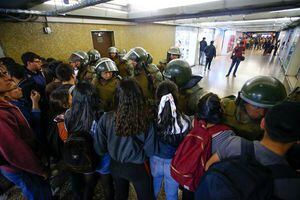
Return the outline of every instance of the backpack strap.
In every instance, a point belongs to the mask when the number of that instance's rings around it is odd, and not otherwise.
[[[254,143],[245,139],[241,138],[241,155],[244,159],[246,157],[248,158],[255,159],[255,156]]]
[[[275,165],[270,165],[266,166],[272,173],[273,179],[286,179],[284,178],[290,179],[299,178],[300,180],[300,175],[288,165],[282,164],[273,164]],[[254,143],[245,139],[242,138],[241,141],[241,156],[244,158],[256,159],[255,158],[255,156]]]
[[[293,169],[288,165],[282,164],[274,164],[276,165],[271,165],[267,166],[272,172],[273,178],[276,179],[300,179],[300,175]]]

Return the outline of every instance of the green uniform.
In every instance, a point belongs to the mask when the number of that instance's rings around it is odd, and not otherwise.
[[[166,59],[164,60],[159,61],[159,64],[157,66],[161,72],[163,72],[167,64],[167,60]]]
[[[197,84],[193,87],[188,89],[182,90],[179,91],[179,95],[178,102],[180,110],[185,114],[191,116],[195,114],[199,100],[202,96],[206,94],[207,92]]]
[[[77,76],[78,81],[79,80],[83,80],[92,81],[94,75],[94,71],[92,67],[90,66],[86,66],[88,67],[83,67],[79,69]]]
[[[98,80],[100,79],[97,77],[92,80],[92,84],[97,88],[99,97],[101,101],[101,103],[100,107],[106,112],[113,110],[113,103],[114,95],[117,85],[118,84],[120,80],[118,77],[114,77],[111,79],[107,81]]]
[[[236,104],[236,100],[231,98],[223,98],[221,101],[224,110],[223,119],[223,123],[229,126],[234,130],[237,135],[247,139],[250,140],[258,140],[262,138],[264,132],[263,131],[260,127],[260,120],[252,120],[247,114],[243,106],[237,106]]]
[[[131,67],[130,69],[130,65],[129,67],[126,62],[121,62],[119,66],[118,65],[118,70],[119,74],[122,78],[129,77],[133,76],[133,71],[132,73],[133,69]]]
[[[120,60],[118,56],[117,56],[112,59],[111,60],[115,62],[115,63],[118,68],[121,63]]]

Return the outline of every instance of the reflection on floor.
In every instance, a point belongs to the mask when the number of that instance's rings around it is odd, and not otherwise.
[[[230,56],[217,56],[212,62],[210,71],[204,71],[204,66],[197,65],[192,68],[193,74],[203,76],[203,78],[200,82],[200,86],[204,88],[208,91],[218,94],[220,98],[221,97],[227,96],[232,94],[236,95],[241,88],[244,83],[249,79],[255,76],[262,75],[270,75],[275,77],[284,83],[284,73],[279,60],[278,56],[269,55],[263,56],[261,51],[253,51],[248,50],[250,51],[246,51],[245,60],[240,63],[237,73],[236,72],[237,77],[233,77],[232,74],[228,77],[225,77],[229,69],[231,62]]]

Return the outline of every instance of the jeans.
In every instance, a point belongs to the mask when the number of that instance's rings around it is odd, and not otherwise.
[[[199,65],[203,65],[205,59],[205,55],[204,51],[200,51],[199,58]]]
[[[137,196],[138,200],[153,200],[154,198],[151,176],[147,171],[145,165],[145,164],[123,163],[117,162],[112,159],[111,162],[111,174],[112,174],[115,185],[115,200],[128,200],[129,184],[130,181],[133,185],[137,194]]]
[[[211,63],[213,58],[210,58],[206,57],[205,71],[207,66],[208,66],[208,70],[210,70]]]
[[[28,173],[24,171],[13,173],[2,170],[1,171],[1,172],[5,177],[16,185],[22,192],[24,197],[28,200],[48,200],[52,199],[52,194],[49,182],[48,180],[43,180],[43,178],[37,175]]]
[[[227,74],[227,75],[231,75],[230,74],[235,64],[235,68],[233,74],[234,75],[236,75],[237,70],[239,65],[241,61],[240,59],[236,58],[231,60],[233,61],[232,62],[229,70]]]
[[[164,179],[164,187],[166,195],[166,199],[169,200],[177,200],[178,198],[178,190],[179,184],[171,177],[170,170],[171,159],[166,159],[155,156],[152,156],[150,159],[151,175],[152,173],[153,179],[154,192],[156,199],[161,189],[162,182]]]

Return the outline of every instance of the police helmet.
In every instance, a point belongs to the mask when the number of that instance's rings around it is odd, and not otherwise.
[[[286,90],[283,84],[277,79],[273,77],[269,76],[258,76],[246,81],[246,82],[243,86],[239,94],[239,97],[246,102],[252,105],[263,108],[269,108],[280,102],[284,100],[287,96]]]
[[[171,80],[176,83],[176,85],[180,88],[184,86],[188,83],[192,76],[192,72],[188,62],[182,59],[174,59],[167,64],[165,69],[163,72],[163,76],[166,78]]]

